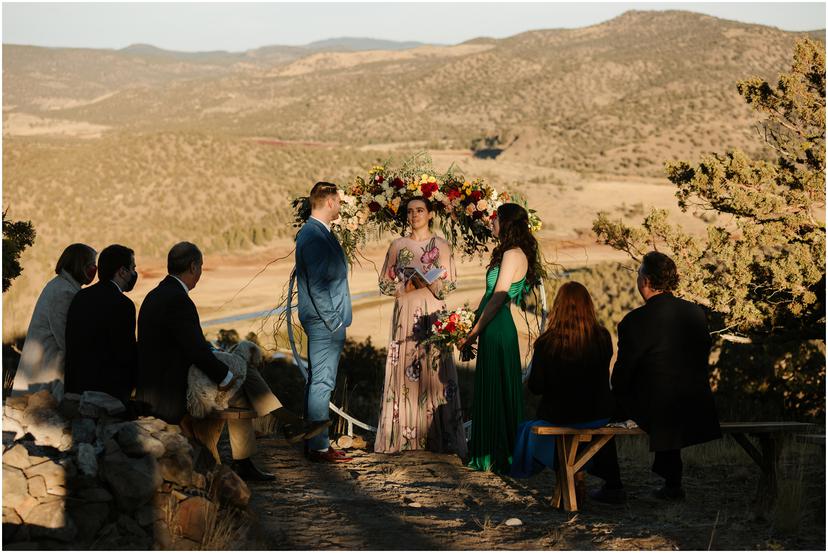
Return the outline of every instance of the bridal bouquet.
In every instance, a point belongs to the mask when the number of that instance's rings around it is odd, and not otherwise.
[[[437,319],[432,325],[430,335],[424,343],[436,345],[442,348],[447,348],[457,345],[463,341],[472,329],[475,321],[475,313],[467,307],[463,307],[450,311],[443,311],[438,314]]]

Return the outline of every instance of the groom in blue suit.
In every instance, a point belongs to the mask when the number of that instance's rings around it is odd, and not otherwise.
[[[336,185],[328,182],[317,182],[310,192],[311,216],[297,234],[295,256],[299,319],[308,338],[308,376],[305,392],[305,418],[310,424],[329,420],[329,403],[335,384],[339,359],[344,345],[346,328],[351,324],[352,317],[350,293],[347,280],[348,266],[342,247],[330,228],[331,222],[339,218],[340,200]],[[331,448],[327,430],[306,441],[308,456],[312,461],[332,463],[351,461],[344,454]]]

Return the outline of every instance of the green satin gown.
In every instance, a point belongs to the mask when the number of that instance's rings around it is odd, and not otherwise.
[[[472,411],[472,423],[467,466],[476,470],[489,471],[499,474],[509,474],[518,426],[523,420],[524,407],[522,389],[522,370],[517,332],[510,309],[510,302],[506,302],[498,311],[493,319],[483,330],[479,337]],[[477,310],[477,318],[481,315],[494,290],[499,274],[499,266],[488,271],[486,278],[486,291]],[[525,277],[511,285],[508,292],[510,300],[520,302],[525,290]]]

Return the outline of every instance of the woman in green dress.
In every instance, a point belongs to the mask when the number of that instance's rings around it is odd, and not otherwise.
[[[538,283],[542,275],[537,241],[531,233],[527,210],[516,204],[508,203],[500,206],[493,222],[493,232],[499,243],[492,253],[486,276],[486,292],[477,311],[477,321],[460,349],[469,348],[479,338],[476,367],[468,466],[473,469],[507,475],[510,471],[518,426],[523,421],[522,370],[517,332],[509,306],[511,301],[520,303],[525,292]]]

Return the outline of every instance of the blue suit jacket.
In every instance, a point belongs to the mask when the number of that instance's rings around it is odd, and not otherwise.
[[[349,327],[352,317],[350,293],[347,280],[348,272],[347,262],[341,246],[333,234],[320,222],[311,218],[303,226],[297,235],[295,256],[299,319],[303,326],[323,324],[331,333],[341,326]]]

